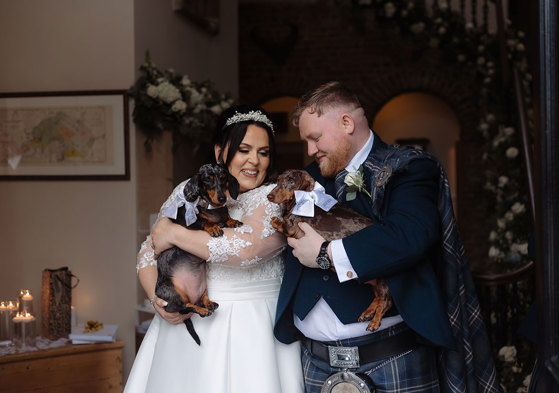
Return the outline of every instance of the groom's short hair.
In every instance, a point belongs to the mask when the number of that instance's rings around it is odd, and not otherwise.
[[[291,116],[291,121],[294,126],[298,127],[300,117],[305,110],[309,109],[310,113],[317,113],[318,116],[321,116],[326,108],[332,108],[341,105],[351,105],[357,108],[361,107],[361,103],[355,93],[338,81],[332,81],[321,85],[317,88],[303,95],[299,101]]]

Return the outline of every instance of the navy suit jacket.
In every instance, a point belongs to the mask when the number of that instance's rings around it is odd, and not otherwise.
[[[293,323],[293,312],[303,319],[320,297],[324,298],[343,324],[355,322],[375,296],[371,287],[363,282],[380,277],[385,278],[398,311],[406,323],[415,331],[431,343],[451,349],[455,347],[442,296],[436,271],[441,245],[441,222],[437,206],[440,172],[436,162],[426,159],[419,159],[411,162],[407,169],[391,177],[387,185],[383,205],[381,209],[382,223],[374,217],[371,207],[371,200],[363,193],[359,193],[356,199],[345,204],[355,210],[374,219],[373,225],[343,239],[344,247],[359,279],[340,283],[334,272],[307,268],[300,264],[289,247],[283,280],[278,301],[274,333],[277,339],[285,343],[290,343],[300,338],[300,333]],[[334,180],[322,178],[317,165],[313,163],[305,169],[320,183],[324,186],[328,194],[335,196]],[[385,146],[376,133],[370,155],[374,155],[376,150]],[[367,189],[371,189],[370,179],[365,178]]]

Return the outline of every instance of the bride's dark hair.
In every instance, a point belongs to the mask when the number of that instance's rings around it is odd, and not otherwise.
[[[253,124],[263,128],[268,133],[270,165],[267,168],[265,181],[269,181],[275,164],[275,152],[276,154],[274,135],[272,124],[266,111],[257,106],[247,105],[239,105],[227,109],[223,111],[218,120],[216,129],[213,136],[212,146],[218,146],[222,149],[217,161],[228,167],[237,151],[247,132],[248,125]],[[228,146],[227,157],[223,157],[223,153]]]

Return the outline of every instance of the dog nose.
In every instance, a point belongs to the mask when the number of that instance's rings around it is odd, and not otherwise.
[[[224,203],[226,200],[226,196],[224,195],[220,195],[219,197],[218,195],[218,200],[220,203]]]

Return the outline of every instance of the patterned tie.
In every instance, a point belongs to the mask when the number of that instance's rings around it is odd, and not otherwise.
[[[345,190],[347,186],[344,182],[345,177],[348,173],[348,171],[344,169],[339,173],[336,176],[335,181],[336,197],[339,202],[343,202],[343,198],[345,194]]]

